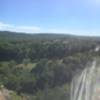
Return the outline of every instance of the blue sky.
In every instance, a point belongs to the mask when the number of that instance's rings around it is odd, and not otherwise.
[[[21,32],[38,33],[44,32],[51,33],[49,32],[56,33],[68,33],[80,35],[100,35],[100,0],[0,0],[0,30],[4,30]]]

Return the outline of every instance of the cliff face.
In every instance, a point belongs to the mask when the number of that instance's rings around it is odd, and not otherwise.
[[[1,91],[0,89],[0,100],[10,100],[10,93],[12,92],[6,89],[2,89]]]
[[[0,91],[0,100],[6,100],[6,99],[3,93]]]

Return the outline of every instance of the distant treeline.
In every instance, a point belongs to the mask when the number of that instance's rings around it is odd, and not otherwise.
[[[6,32],[0,32],[0,59],[1,61],[5,61],[12,60],[12,59],[18,62],[23,61],[23,59],[29,58],[31,61],[38,60],[43,58],[54,59],[58,58],[59,59],[67,56],[71,56],[77,53],[82,53],[89,52],[94,49],[98,44],[99,46],[100,41],[99,39],[95,37],[96,38],[90,37],[80,37],[68,35],[64,35],[46,34],[35,34],[31,35],[25,34],[14,33]]]
[[[68,35],[47,34],[27,34],[10,32],[2,31],[4,32],[0,32],[0,84],[9,89],[14,91],[19,95],[25,94],[32,95],[29,100],[69,100],[70,87],[70,83],[72,79],[76,72],[80,72],[85,67],[87,63],[97,56],[99,57],[100,55],[100,51],[96,53],[95,54],[94,49],[98,46],[100,46],[100,38],[98,37],[87,37]]]

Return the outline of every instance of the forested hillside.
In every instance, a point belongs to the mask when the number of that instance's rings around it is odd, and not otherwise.
[[[96,53],[95,54],[94,49],[98,46],[100,46],[100,37],[89,37],[77,36],[61,34],[31,34],[17,33],[13,32],[1,31],[0,34],[0,89],[5,88],[13,92],[11,95],[11,100],[70,100],[69,95],[70,97],[70,83],[72,79],[76,72],[80,72],[88,63],[92,61],[94,57],[100,57],[100,51]]]

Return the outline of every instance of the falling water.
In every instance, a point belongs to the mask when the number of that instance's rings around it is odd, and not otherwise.
[[[92,65],[85,68],[80,75],[76,75],[73,79],[71,85],[71,100],[100,100],[100,68],[97,60],[95,59],[92,63]],[[95,50],[96,53],[99,49],[98,46]]]

